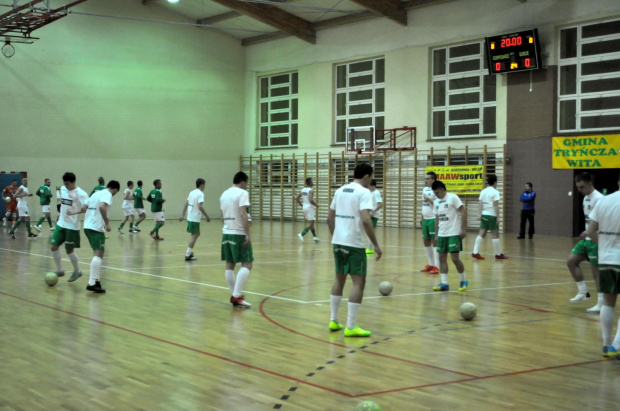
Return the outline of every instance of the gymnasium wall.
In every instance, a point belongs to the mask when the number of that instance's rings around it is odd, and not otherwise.
[[[206,211],[219,217],[219,196],[232,182],[232,176],[239,168],[239,156],[243,151],[244,50],[237,40],[220,33],[191,27],[70,14],[66,17],[34,33],[40,40],[31,45],[15,44],[16,54],[10,59],[0,57],[0,170],[28,170],[32,189],[38,188],[46,177],[51,177],[53,186],[61,184],[64,171],[75,171],[80,186],[89,192],[96,184],[97,176],[120,180],[123,189],[127,180],[143,179],[145,191],[151,191],[153,178],[161,178],[169,219],[179,215],[188,193],[195,188],[195,178],[202,177],[207,180]],[[139,0],[88,1],[73,10],[93,14],[114,15],[166,21],[183,21],[179,15],[171,14],[155,4],[144,7]],[[121,219],[121,194],[116,196],[111,218]],[[38,198],[30,201],[34,216],[39,216]]]

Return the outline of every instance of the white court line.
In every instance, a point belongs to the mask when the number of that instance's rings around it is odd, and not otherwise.
[[[172,277],[163,276],[152,274],[144,273],[136,271],[102,265],[102,268],[106,268],[140,275],[166,279],[179,282],[188,283],[214,288],[221,289],[229,290],[229,288],[227,287],[204,283],[187,280],[180,279]],[[306,304],[306,302],[304,301],[292,299],[276,296],[253,292],[248,291],[244,291],[244,293],[288,301]],[[52,256],[48,256],[34,253],[12,250],[3,248],[0,248],[0,250],[30,255],[38,256],[48,258],[53,258]],[[90,265],[89,263],[81,262],[79,264],[85,264]],[[71,261],[67,259],[63,259],[63,261]]]

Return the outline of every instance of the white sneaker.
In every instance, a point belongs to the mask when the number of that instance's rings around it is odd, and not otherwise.
[[[299,238],[301,242],[305,242],[304,241],[303,237],[301,233],[298,234],[298,238]]]
[[[588,292],[584,293],[586,294],[580,293],[579,293],[573,298],[569,300],[572,303],[578,303],[590,299],[590,293]]]
[[[36,225],[34,225],[31,227],[35,229],[40,232],[41,232],[41,230],[40,226]]]
[[[315,237],[313,238],[314,242],[318,242],[317,243],[321,240],[317,237]]]
[[[50,231],[52,232],[55,231],[55,227],[50,227]]]
[[[591,313],[600,313],[601,309],[603,304],[600,302],[594,306],[588,309],[586,309],[586,312]]]
[[[121,234],[125,234],[124,233],[120,227],[116,230]]]

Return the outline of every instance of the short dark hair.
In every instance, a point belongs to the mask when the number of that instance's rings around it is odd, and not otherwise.
[[[356,166],[354,172],[354,178],[356,179],[360,179],[367,175],[372,175],[374,170],[373,171],[373,167],[370,164],[366,163],[361,163]]]
[[[142,180],[138,180],[137,183],[137,184],[140,188],[143,184]]]
[[[526,185],[529,185],[530,188],[533,189],[533,184],[530,182],[526,182]]]
[[[119,182],[115,180],[108,181],[107,188],[112,189],[120,190],[120,184]]]
[[[11,182],[17,182],[17,180],[16,179],[12,179]]]
[[[488,185],[492,185],[496,183],[497,181],[497,176],[493,174],[487,176],[487,183]]]
[[[101,185],[105,184],[105,180],[104,177],[100,176],[98,179],[98,183]]]
[[[205,184],[205,180],[201,178],[198,178],[196,181],[196,188],[198,188],[202,185]]]
[[[435,172],[431,171],[430,171],[426,173],[426,175],[431,176],[433,180],[437,181],[437,176]]]
[[[133,181],[129,180],[127,183],[127,186],[133,185]]]
[[[153,181],[153,185],[155,186],[162,181],[160,179],[156,179]]]
[[[575,182],[579,182],[592,183],[594,182],[594,177],[590,174],[586,172],[582,172],[575,177]]]
[[[51,182],[50,178],[45,178],[44,181],[46,181],[50,180]]]
[[[312,177],[309,177],[305,179],[305,184],[307,185],[312,182]]]
[[[76,181],[76,177],[74,173],[70,172],[65,172],[63,175],[62,180],[63,178],[63,182],[74,182]]]
[[[243,182],[247,182],[248,180],[249,179],[247,174],[241,171],[235,174],[233,180],[233,184],[239,184]]]
[[[435,181],[434,181],[431,188],[433,189],[431,190],[441,189],[439,188],[446,190],[446,187],[444,183],[438,180],[437,180]]]
[[[375,188],[377,184],[376,179],[372,179],[370,184],[371,186],[375,186]]]

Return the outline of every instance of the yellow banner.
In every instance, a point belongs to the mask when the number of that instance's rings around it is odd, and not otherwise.
[[[484,187],[483,174],[484,170],[484,166],[431,166],[426,168],[426,172],[434,171],[437,175],[437,180],[442,181],[446,186],[447,191],[456,194],[479,194]]]
[[[587,136],[575,137],[552,137],[552,164],[554,169],[571,169],[594,168],[620,168],[620,134],[614,135]]]

